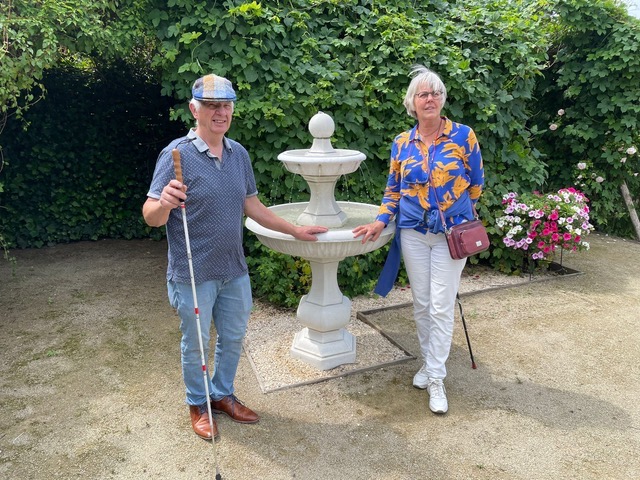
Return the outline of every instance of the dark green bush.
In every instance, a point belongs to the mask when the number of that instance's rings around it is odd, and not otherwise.
[[[73,68],[51,70],[44,79],[49,94],[25,114],[26,128],[23,122],[11,118],[0,138],[9,166],[1,172],[5,192],[0,196],[0,228],[9,246],[36,247],[79,240],[94,240],[100,238],[138,238],[150,235],[157,238],[163,234],[161,230],[151,229],[144,224],[140,213],[159,151],[173,138],[185,132],[181,123],[169,121],[169,110],[174,101],[160,96],[158,84],[127,64],[119,63],[104,68],[85,71]]]

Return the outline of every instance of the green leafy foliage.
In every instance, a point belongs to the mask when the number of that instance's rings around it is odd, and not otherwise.
[[[640,21],[628,16],[624,8],[612,1],[566,0],[558,3],[556,28],[549,66],[536,90],[537,114],[531,118],[540,134],[535,144],[545,155],[549,170],[548,190],[574,185],[590,198],[592,222],[599,228],[613,234],[631,236],[632,225],[619,190],[623,181],[637,197],[640,190],[640,158],[637,153],[640,143]]]
[[[152,235],[158,239],[162,234],[161,230],[151,229],[144,224],[140,213],[159,151],[172,139],[185,132],[183,126],[169,120],[168,111],[174,101],[159,96],[159,87],[131,65],[116,63],[109,68],[87,71],[64,69],[52,71],[43,78],[48,90],[48,96],[25,113],[24,119],[32,125],[25,131],[23,122],[15,120],[8,123],[2,137],[5,147],[4,152],[12,167],[1,171],[5,190],[0,197],[0,229],[11,247],[36,247],[78,240],[105,238],[132,238]]]
[[[195,3],[189,0],[153,1],[149,17],[157,29],[161,49],[153,62],[163,73],[163,93],[185,100],[184,106],[173,111],[174,118],[186,120],[190,117],[186,105],[193,80],[211,71],[231,79],[239,95],[230,136],[244,144],[250,151],[262,200],[268,205],[309,199],[305,180],[287,173],[276,157],[283,150],[309,147],[312,139],[307,130],[307,121],[320,110],[332,115],[337,127],[332,142],[335,147],[357,149],[368,155],[361,171],[338,182],[337,199],[377,204],[381,198],[388,172],[389,147],[394,136],[414,125],[402,106],[412,64],[423,63],[439,73],[450,91],[445,113],[453,120],[471,125],[479,136],[486,167],[487,192],[479,209],[491,233],[495,233],[493,211],[507,191],[531,190],[546,181],[546,167],[530,144],[530,132],[526,129],[527,107],[547,51],[545,1],[482,0],[459,2],[372,1],[360,0],[223,1]],[[290,304],[287,295],[297,298],[308,289],[303,273],[296,277],[294,291],[286,290],[281,275],[285,268],[302,268],[271,252],[266,255],[256,242],[248,241],[248,255],[257,259],[251,268],[254,286],[269,285],[265,293],[273,301]],[[370,288],[377,277],[387,249],[340,263],[340,285],[344,292]],[[272,288],[273,283],[283,283],[281,290]]]
[[[48,89],[52,103],[39,102],[23,123],[11,120],[2,134],[3,154],[11,168],[0,170],[0,230],[9,246],[36,246],[79,239],[163,234],[142,224],[140,212],[157,153],[192,121],[186,105],[194,79],[211,71],[231,78],[239,96],[229,136],[244,144],[251,154],[262,201],[268,205],[309,199],[306,181],[285,171],[276,155],[285,150],[311,146],[307,123],[318,110],[331,114],[336,124],[333,146],[361,150],[368,156],[360,171],[338,180],[336,199],[378,204],[388,173],[389,147],[394,136],[414,124],[401,105],[413,63],[426,64],[441,75],[449,91],[444,111],[452,120],[468,124],[476,131],[484,157],[486,188],[478,209],[492,238],[492,248],[478,259],[505,271],[513,271],[513,250],[505,248],[495,222],[503,195],[576,186],[591,198],[593,222],[611,232],[628,233],[629,225],[618,191],[621,180],[638,192],[637,156],[627,152],[638,145],[638,23],[612,2],[525,0],[414,1],[328,0],[251,1],[137,0],[74,2],[10,0],[0,5],[0,28],[3,33],[0,68],[0,103],[8,112],[21,113]],[[248,232],[246,244],[256,295],[292,307],[310,286],[309,263],[267,250]],[[388,250],[384,248],[370,254],[343,260],[338,271],[341,290],[349,296],[370,291]],[[103,59],[121,55],[130,60],[111,70]],[[45,73],[64,59],[75,67]],[[161,115],[174,105],[170,117],[183,122],[171,124]],[[161,72],[160,89],[155,88],[154,72]],[[161,101],[160,94],[181,102]],[[156,34],[152,42],[147,34],[151,28]]]
[[[44,93],[43,76],[46,70],[54,67],[63,59],[77,54],[98,57],[111,57],[128,53],[134,45],[139,45],[145,28],[141,16],[146,0],[75,0],[71,3],[57,0],[8,0],[0,3],[0,29],[2,36],[0,47],[0,116],[12,112],[19,115]]]
[[[0,5],[0,134],[2,134],[9,117],[21,118],[30,107],[44,98],[46,91],[44,77],[48,70],[70,61],[78,65],[87,62],[87,57],[106,59],[129,55],[133,51],[137,55],[149,50],[150,37],[142,16],[147,0],[76,0],[69,2],[54,0],[3,0]],[[0,173],[5,165],[5,156],[0,143]],[[4,239],[5,234],[0,228],[0,244],[6,245],[11,243],[11,239]],[[0,178],[0,194],[3,190],[3,182]]]

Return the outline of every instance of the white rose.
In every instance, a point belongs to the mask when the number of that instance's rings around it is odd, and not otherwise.
[[[558,125],[554,123],[555,124],[551,124],[549,127],[550,130],[553,131],[557,130],[558,126]]]
[[[585,162],[581,162],[577,164],[577,168],[580,170],[584,170],[587,166]]]
[[[632,146],[626,150],[626,153],[629,155],[634,155],[637,151],[636,147]]]
[[[601,183],[604,181],[604,178],[600,176],[598,176],[595,180],[596,182]]]
[[[563,109],[559,109],[561,110],[558,110],[557,114],[560,116],[564,115],[565,111]]]

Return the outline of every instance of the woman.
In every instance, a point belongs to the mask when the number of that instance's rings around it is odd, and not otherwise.
[[[405,95],[404,104],[408,114],[418,121],[415,127],[398,135],[392,144],[389,177],[379,212],[374,222],[353,229],[354,237],[362,236],[362,242],[375,241],[392,218],[396,216],[397,229],[386,263],[374,292],[384,296],[389,292],[398,273],[401,250],[411,287],[417,332],[424,364],[412,379],[415,388],[428,389],[430,410],[435,413],[445,413],[449,409],[443,380],[447,377],[445,363],[449,355],[453,330],[455,300],[466,259],[454,260],[450,256],[438,207],[442,210],[448,227],[473,219],[475,205],[481,194],[484,182],[483,162],[475,134],[469,126],[453,122],[440,114],[446,99],[446,88],[439,76],[422,65],[416,65],[411,72],[413,78]]]

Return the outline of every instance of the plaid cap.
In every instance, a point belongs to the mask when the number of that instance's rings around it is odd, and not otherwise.
[[[200,78],[195,81],[192,88],[192,95],[195,100],[204,101],[236,101],[236,95],[231,82],[225,78],[214,74],[210,74]]]

